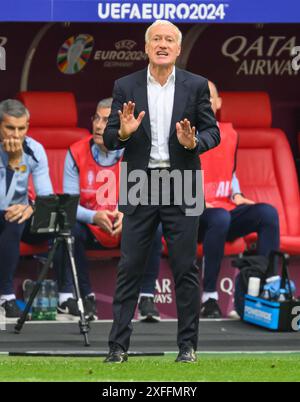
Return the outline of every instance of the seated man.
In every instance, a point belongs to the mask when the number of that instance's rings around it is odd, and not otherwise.
[[[29,127],[29,113],[22,103],[16,100],[8,99],[0,103],[0,222],[0,257],[1,261],[0,272],[0,305],[5,309],[6,317],[14,318],[20,316],[20,311],[16,303],[16,299],[13,288],[13,276],[19,260],[19,251],[20,241],[25,223],[33,214],[33,210],[28,201],[28,177],[32,174],[35,192],[39,195],[48,195],[53,192],[49,174],[47,157],[43,146],[26,135]]]
[[[84,139],[72,145],[66,155],[64,174],[64,192],[72,194],[80,194],[80,203],[77,213],[77,223],[73,231],[75,239],[74,252],[78,275],[79,285],[84,304],[85,312],[89,319],[94,319],[96,315],[96,302],[89,278],[88,269],[88,263],[86,257],[86,248],[114,248],[119,246],[122,227],[123,214],[117,210],[117,194],[115,194],[115,202],[106,205],[100,199],[101,186],[105,184],[100,177],[102,172],[110,171],[116,179],[116,188],[118,188],[119,169],[123,151],[108,151],[103,144],[103,134],[111,109],[112,97],[99,102],[95,114],[92,119],[92,137]],[[69,313],[73,315],[79,315],[77,303],[72,294],[73,286],[70,267],[63,274],[58,273],[59,283],[59,300],[58,311],[62,313]],[[159,319],[159,315],[152,300],[146,292],[141,299],[144,307],[142,313],[144,319]],[[153,264],[159,265],[161,249],[161,232],[157,232],[158,241],[153,242],[152,254],[148,266],[150,271]],[[56,269],[60,266],[58,254],[55,265]]]
[[[235,173],[236,153],[238,142],[238,137],[236,132],[230,124],[220,123],[221,143],[218,147],[201,156],[202,168],[204,172],[206,208],[200,219],[198,242],[203,242],[204,291],[202,297],[201,316],[208,318],[219,318],[222,314],[217,302],[218,296],[216,286],[223,256],[225,243],[254,232],[258,234],[257,253],[261,255],[268,256],[271,251],[279,249],[279,220],[277,211],[273,206],[263,203],[256,204],[251,200],[245,198],[240,189],[239,183]],[[215,114],[221,107],[222,101],[214,84],[209,82],[212,108]]]

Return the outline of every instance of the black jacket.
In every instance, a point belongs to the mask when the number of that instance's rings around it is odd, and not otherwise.
[[[173,111],[170,130],[169,147],[171,170],[177,169],[181,171],[187,170],[196,171],[201,169],[198,155],[218,145],[220,141],[220,133],[210,103],[210,95],[207,80],[200,76],[176,68],[175,79],[175,90]],[[112,109],[104,135],[104,144],[110,150],[119,149],[125,147],[123,162],[127,162],[127,168],[128,176],[133,169],[147,170],[149,162],[151,149],[151,134],[147,95],[147,68],[117,80],[114,84]],[[136,117],[143,109],[146,113],[138,130],[125,142],[118,140],[118,132],[120,125],[118,110],[122,110],[124,102],[132,101],[136,104],[135,111]],[[176,123],[185,118],[191,121],[191,126],[195,126],[198,133],[199,143],[195,150],[190,151],[185,149],[178,141],[176,133]],[[122,212],[130,214],[134,211],[135,207],[131,205],[118,207]]]

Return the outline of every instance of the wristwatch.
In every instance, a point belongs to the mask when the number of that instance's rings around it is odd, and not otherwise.
[[[199,142],[199,140],[196,136],[194,137],[195,145],[193,148],[190,148],[186,146],[184,146],[185,149],[190,151],[195,149],[197,146]]]

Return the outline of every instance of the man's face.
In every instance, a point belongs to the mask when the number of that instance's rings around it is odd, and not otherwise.
[[[0,123],[0,137],[1,141],[2,141],[6,139],[18,139],[23,143],[24,140],[27,133],[29,124],[28,119],[29,118],[25,115],[20,117],[14,117],[7,114],[4,114],[3,119]]]
[[[211,107],[215,115],[216,115],[217,111],[221,108],[222,103],[222,99],[219,95],[216,87],[213,83],[209,81],[208,84],[210,92],[210,97]]]
[[[145,46],[145,50],[149,58],[150,64],[157,66],[170,66],[175,64],[176,60],[180,53],[181,48],[178,42],[178,35],[174,27],[166,25],[157,25],[152,27],[149,33],[149,40]]]
[[[103,134],[106,127],[111,110],[111,108],[98,108],[93,118],[92,129],[93,127],[93,139],[96,145],[103,145]]]

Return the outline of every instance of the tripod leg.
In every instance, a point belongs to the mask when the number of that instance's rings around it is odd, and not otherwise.
[[[21,316],[18,320],[16,326],[15,324],[14,333],[19,334],[26,320],[29,311],[38,292],[41,286],[41,284],[44,279],[47,275],[50,266],[52,262],[57,248],[59,243],[60,242],[56,239],[54,243],[53,247],[49,253],[47,260],[41,271],[41,272],[35,285],[27,303],[23,312]]]
[[[73,252],[73,246],[74,238],[70,236],[69,236],[65,238],[66,246],[67,246],[68,254],[71,266],[73,282],[74,284],[75,295],[77,302],[78,307],[80,314],[80,318],[79,322],[80,332],[83,334],[85,342],[85,346],[90,346],[89,339],[88,341],[89,324],[86,319],[84,313],[84,309],[82,299],[80,293],[78,279],[77,271],[74,257]]]

